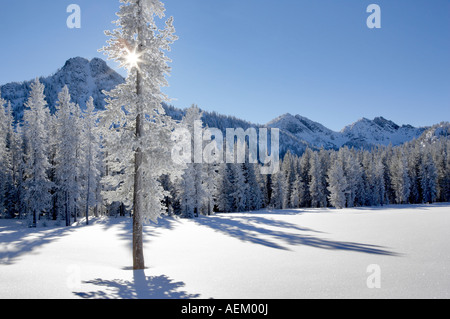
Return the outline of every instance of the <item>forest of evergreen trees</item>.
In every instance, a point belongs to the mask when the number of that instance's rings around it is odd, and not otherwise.
[[[442,202],[450,202],[450,142],[447,135],[431,139],[421,138],[396,147],[380,147],[370,150],[358,150],[345,147],[338,150],[326,150],[314,151],[309,149],[300,157],[288,152],[281,162],[280,172],[273,175],[261,175],[259,164],[188,164],[180,174],[163,174],[160,179],[164,189],[165,199],[162,204],[170,215],[176,215],[189,218],[221,212],[253,211],[265,208],[278,209],[333,207],[337,208]],[[82,112],[79,107],[70,101],[70,94],[66,86],[59,94],[55,112],[51,114],[45,100],[44,87],[37,79],[32,85],[29,99],[26,105],[23,123],[15,123],[10,105],[7,101],[1,99],[0,124],[0,218],[17,218],[27,220],[29,226],[36,226],[38,221],[57,220],[68,226],[81,217],[131,214],[132,208],[116,191],[125,172],[114,168],[108,160],[108,148],[102,136],[98,120],[100,111],[95,111],[92,99],[87,102],[87,109]],[[186,127],[202,117],[200,110],[192,106],[180,122]],[[444,123],[445,131],[449,123]]]
[[[173,196],[167,199],[169,210],[176,214],[187,216],[194,216],[198,213],[251,211],[264,208],[279,209],[334,207],[338,208],[370,206],[379,206],[391,204],[411,204],[441,202],[448,202],[450,198],[450,140],[443,138],[433,141],[417,140],[395,147],[379,147],[370,151],[350,149],[346,147],[337,150],[327,150],[313,151],[309,149],[299,157],[288,152],[283,159],[280,172],[273,175],[261,175],[257,164],[219,164],[214,166],[191,163],[181,183],[173,185],[166,179],[165,187]]]

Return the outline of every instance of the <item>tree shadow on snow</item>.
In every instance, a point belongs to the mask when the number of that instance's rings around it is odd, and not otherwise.
[[[225,217],[218,215],[211,217],[203,217],[193,220],[198,224],[211,228],[218,232],[231,236],[243,241],[261,245],[272,248],[284,250],[290,250],[282,244],[294,246],[303,245],[321,249],[332,250],[350,251],[369,254],[392,256],[399,256],[399,254],[392,252],[381,246],[352,242],[335,241],[318,237],[314,234],[321,234],[321,232],[307,228],[303,228],[291,223],[279,221],[262,217],[249,216],[237,217],[231,214]]]
[[[190,294],[184,291],[179,290],[186,285],[182,282],[175,282],[166,276],[165,275],[150,277],[151,276],[146,276],[144,270],[133,270],[133,281],[119,280],[107,280],[97,279],[90,281],[85,281],[84,284],[92,284],[103,288],[103,289],[96,291],[84,293],[85,292],[74,292],[75,295],[85,299],[188,299],[199,298],[200,294]]]
[[[172,217],[164,216],[158,220],[158,224],[152,223],[148,224],[144,224],[143,231],[143,238],[144,244],[150,243],[152,238],[160,236],[160,230],[163,229],[174,230],[180,221]],[[131,250],[132,247],[133,229],[133,218],[124,218],[120,223],[116,224],[120,226],[120,231],[118,234],[119,238],[127,243]],[[104,231],[112,225],[105,225]]]
[[[34,251],[38,248],[57,240],[71,233],[74,229],[71,227],[43,228],[36,228],[38,229],[28,228],[5,227],[0,234],[0,246],[5,244],[5,249],[0,251],[0,265],[11,265],[15,263],[20,256]]]

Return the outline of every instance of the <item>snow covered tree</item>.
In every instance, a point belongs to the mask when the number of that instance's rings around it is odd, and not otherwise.
[[[419,145],[412,145],[406,148],[402,147],[405,151],[406,159],[408,168],[409,184],[410,189],[408,202],[412,203],[422,203],[422,192],[420,178],[420,169],[422,165],[422,151],[423,147]]]
[[[248,185],[246,191],[247,205],[246,210],[249,211],[260,210],[263,206],[263,201],[261,187],[258,179],[257,172],[260,169],[257,164],[243,163],[242,167],[246,184]]]
[[[231,164],[227,164],[223,163],[218,165],[217,191],[216,198],[216,204],[220,212],[233,212],[233,200],[231,195],[233,191],[232,178],[232,173],[233,175]]]
[[[344,166],[344,173],[346,178],[347,184],[347,190],[346,194],[347,198],[347,207],[351,207],[358,206],[362,200],[362,192],[364,188],[362,177],[362,171],[361,166],[359,161],[353,152],[346,147],[343,147],[339,152],[339,156],[343,156],[342,162]]]
[[[6,209],[5,205],[9,186],[8,181],[10,180],[11,170],[11,166],[9,153],[7,148],[8,128],[9,124],[7,115],[6,110],[6,101],[0,97],[0,217],[4,217]]]
[[[75,216],[77,209],[77,200],[80,194],[79,173],[77,151],[80,137],[78,133],[79,128],[77,127],[78,121],[76,117],[76,108],[79,107],[72,102],[68,87],[66,85],[59,94],[57,104],[57,129],[58,139],[55,172],[56,179],[58,187],[57,190],[57,196],[59,205],[59,215],[64,218],[66,222],[66,226],[70,226],[71,220],[71,216]]]
[[[52,184],[48,177],[48,173],[50,166],[47,150],[48,141],[46,127],[46,121],[48,118],[48,108],[46,108],[47,103],[44,94],[44,85],[37,79],[31,85],[30,97],[26,103],[26,108],[24,112],[24,128],[26,143],[25,178],[25,199],[28,210],[31,214],[32,218],[32,227],[36,227],[40,214],[49,210],[51,203],[51,193]]]
[[[437,200],[441,202],[445,202],[450,201],[450,141],[447,139],[443,139],[434,145],[433,151],[432,151],[437,173],[437,185],[436,189],[437,193]]]
[[[199,148],[193,148],[196,150],[200,149],[201,153],[199,154],[191,153],[191,163],[188,163],[186,168],[182,177],[185,181],[181,181],[180,196],[182,198],[181,202],[184,203],[181,207],[182,212],[185,217],[190,218],[196,217],[200,213],[206,211],[209,199],[211,201],[211,193],[214,189],[207,189],[207,183],[208,175],[205,166],[208,165],[203,163],[203,138],[202,113],[198,107],[194,105],[187,110],[185,115],[182,120],[181,125],[186,128],[190,134],[192,146],[198,144]]]
[[[102,120],[108,151],[108,163],[115,174],[111,174],[106,182],[116,186],[106,198],[115,201],[119,198],[125,203],[133,208],[133,269],[145,269],[143,250],[143,222],[150,220],[156,222],[165,208],[162,202],[166,194],[158,179],[161,175],[172,172],[175,168],[171,156],[172,145],[171,134],[175,124],[165,113],[161,103],[168,98],[161,92],[161,87],[169,85],[165,77],[170,71],[168,64],[170,60],[164,53],[170,50],[170,45],[178,38],[174,35],[173,18],[167,19],[165,29],[158,29],[155,17],[163,19],[165,10],[163,3],[158,0],[120,0],[123,4],[118,13],[117,30],[104,32],[109,36],[108,45],[102,49],[110,58],[128,69],[128,76],[125,83],[108,92],[107,105]]]
[[[281,165],[282,178],[280,181],[282,184],[283,189],[281,201],[282,201],[282,209],[292,208],[290,201],[292,192],[293,183],[295,179],[293,163],[293,156],[289,150],[285,155],[285,156]]]
[[[310,175],[310,184],[309,188],[311,199],[311,206],[316,208],[323,207],[327,207],[326,188],[326,184],[324,184],[325,171],[324,170],[323,164],[320,160],[318,151],[314,153],[310,159],[311,159],[309,177]]]
[[[436,184],[437,178],[437,172],[436,167],[431,154],[430,151],[426,151],[423,155],[423,159],[422,164],[420,168],[419,175],[420,182],[422,190],[422,202],[427,203],[431,203],[435,202],[437,194]]]
[[[21,199],[19,195],[19,190],[22,186],[22,178],[24,165],[23,164],[23,157],[22,140],[20,130],[20,125],[16,131],[15,128],[14,118],[10,102],[8,102],[6,109],[6,128],[5,126],[7,140],[4,160],[3,164],[6,169],[6,177],[7,187],[5,203],[6,216],[10,218],[20,215]]]
[[[408,172],[407,158],[403,149],[400,148],[395,150],[391,159],[389,170],[391,179],[391,185],[395,195],[395,203],[400,204],[408,203],[408,199],[410,194],[410,178]]]
[[[311,207],[310,184],[310,176],[309,171],[310,173],[311,158],[313,151],[309,148],[307,148],[304,153],[300,159],[299,167],[301,184],[303,185],[303,189],[301,190],[300,203],[301,207]]]
[[[338,157],[334,159],[328,172],[328,189],[330,193],[329,198],[330,204],[334,207],[341,209],[345,208],[346,204],[346,197],[348,190],[348,186],[346,178],[344,174],[343,164],[341,156],[336,156]]]
[[[248,199],[247,197],[249,185],[246,183],[246,179],[244,174],[243,165],[241,164],[230,164],[232,175],[232,182],[231,180],[232,187],[232,191],[230,195],[232,197],[233,209],[234,212],[242,212],[247,210],[248,204],[247,205]]]
[[[84,124],[83,131],[83,136],[82,147],[85,155],[84,162],[83,173],[85,176],[84,180],[85,184],[84,191],[85,189],[85,210],[86,224],[89,224],[89,208],[97,205],[100,200],[95,191],[97,189],[100,182],[101,174],[100,170],[102,158],[101,159],[100,138],[97,128],[97,114],[95,110],[93,97],[90,97],[86,105],[86,111],[82,123]]]
[[[379,206],[385,204],[385,181],[384,177],[385,175],[384,170],[384,166],[381,159],[376,152],[372,153],[373,154],[368,153],[369,161],[366,169],[367,183],[366,191],[367,197],[367,204],[373,206]]]
[[[214,213],[214,211],[218,190],[218,164],[207,164],[203,165],[204,187],[206,191],[204,201],[205,208],[205,212],[208,216]]]
[[[284,180],[284,176],[281,171],[277,173],[272,175],[271,176],[272,184],[270,208],[271,207],[275,209],[282,209],[283,207],[284,189],[285,191]]]

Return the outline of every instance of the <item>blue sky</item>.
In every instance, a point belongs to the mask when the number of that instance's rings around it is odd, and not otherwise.
[[[284,113],[299,114],[319,122],[336,131],[363,117],[370,118],[382,116],[400,124],[423,126],[450,120],[450,0],[277,0],[166,0],[167,15],[174,16],[177,33],[180,38],[174,45],[171,53],[173,73],[169,80],[170,88],[163,90],[175,99],[172,104],[183,108],[195,103],[203,109],[236,116],[257,123],[265,123]],[[79,56],[90,58],[104,56],[96,51],[107,41],[102,31],[115,27],[111,24],[119,7],[119,0],[23,0],[11,1],[1,0],[0,21],[0,85],[8,82],[28,80],[37,76],[53,74],[68,58]],[[368,29],[366,7],[374,2],[381,7],[382,29]],[[67,6],[73,2],[81,7],[81,29],[67,29]]]

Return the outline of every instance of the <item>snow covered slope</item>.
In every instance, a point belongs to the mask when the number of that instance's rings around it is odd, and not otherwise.
[[[277,118],[267,124],[268,127],[273,128],[278,128],[282,131],[290,133],[300,140],[304,141],[310,145],[320,148],[321,147],[328,149],[338,148],[343,145],[345,140],[342,135],[325,127],[321,124],[310,120],[299,115],[294,116],[288,113]]]
[[[45,92],[46,100],[51,110],[54,111],[57,95],[65,85],[68,85],[73,102],[77,103],[84,109],[87,100],[91,95],[94,99],[94,105],[99,109],[104,108],[105,104],[103,90],[110,90],[124,81],[123,77],[107,66],[106,62],[99,58],[95,58],[90,61],[81,57],[77,57],[68,60],[62,68],[53,75],[46,77],[41,77],[40,80],[45,86]],[[11,102],[16,118],[21,119],[23,114],[24,104],[28,98],[32,81],[26,81],[21,83],[12,83],[6,84],[0,87],[2,97],[6,100]]]
[[[390,144],[396,146],[420,137],[427,128],[416,128],[409,125],[399,126],[391,121],[378,117],[373,120],[366,119],[364,118],[346,127],[340,132],[335,132],[325,127],[319,123],[312,121],[299,115],[294,116],[290,114],[286,114],[268,123],[267,126],[273,128],[279,128],[281,131],[290,133],[300,140],[304,141],[313,147],[323,147],[326,149],[338,149],[344,146],[369,149],[377,145],[382,145],[386,146]]]
[[[247,299],[350,298],[450,298],[450,257],[448,230],[450,226],[450,204],[410,205],[340,210],[324,209],[265,211],[250,213],[222,214],[190,220],[166,218],[157,225],[144,226],[146,270],[133,272],[130,268],[132,261],[132,219],[97,220],[92,226],[64,227],[52,227],[33,229],[20,227],[16,221],[0,220],[0,298],[184,298]],[[374,268],[379,276],[380,288],[372,288]]]

